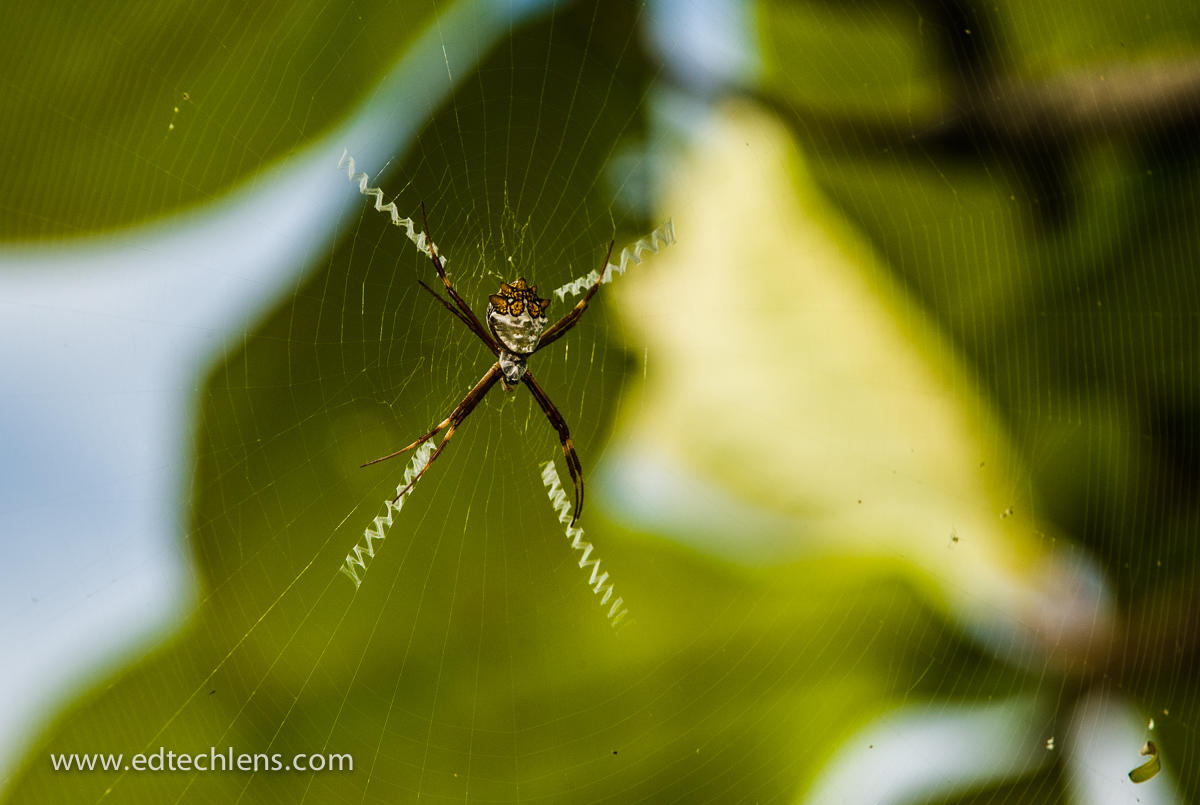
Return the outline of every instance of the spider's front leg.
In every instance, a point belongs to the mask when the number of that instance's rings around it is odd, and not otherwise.
[[[579,322],[590,301],[597,292],[606,275],[615,240],[611,240],[596,281],[590,288],[582,299],[566,314],[543,332],[534,351],[540,350],[562,337]]]
[[[458,293],[450,282],[447,276],[429,232],[429,228],[424,203],[422,202],[421,209],[425,238],[429,248],[429,255],[436,272],[457,309],[448,303],[426,286],[424,287],[436,297],[487,345],[493,352],[498,354],[498,347],[491,335],[466,302]]]

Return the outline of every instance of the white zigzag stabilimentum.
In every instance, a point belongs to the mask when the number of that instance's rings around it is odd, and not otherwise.
[[[364,531],[363,540],[346,555],[340,570],[352,580],[356,589],[360,586],[368,561],[375,556],[375,542],[384,540],[388,530],[393,525],[393,515],[399,513],[405,501],[415,488],[415,485],[403,495],[385,502],[384,514],[375,517],[370,525]],[[396,486],[397,494],[406,487],[428,462],[432,453],[436,448],[432,439],[418,448],[404,474],[404,479]]]
[[[590,567],[590,574],[588,585],[599,598],[601,606],[607,605],[614,594],[614,586],[609,580],[609,572],[601,573],[599,567],[600,559],[591,557],[593,545],[582,540],[583,530],[571,525],[571,505],[563,489],[560,478],[553,462],[548,461],[543,464],[541,477],[547,489],[552,508],[557,513],[559,521],[565,526],[565,534],[571,542],[571,548],[581,552],[579,566],[586,570]],[[629,610],[623,606],[623,598],[617,596],[608,610],[606,617],[614,628],[628,615]]]
[[[360,193],[374,198],[374,209],[389,214],[392,224],[403,230],[410,241],[427,256],[432,257],[432,251],[424,233],[416,231],[416,225],[412,219],[400,215],[394,201],[383,204],[383,191],[379,188],[369,186],[369,176],[364,172],[357,172],[354,158],[345,149],[338,163],[338,168],[345,167],[349,181],[357,183]],[[439,249],[437,253],[443,267],[448,263],[448,259]]]
[[[611,282],[614,276],[624,274],[630,263],[640,264],[645,253],[657,254],[661,249],[676,242],[673,220],[668,219],[664,224],[630,246],[623,248],[616,263],[607,263],[607,270],[602,285]],[[564,300],[568,295],[575,296],[585,291],[595,284],[600,275],[599,270],[592,270],[589,274],[575,279],[556,289],[554,293],[560,300]]]

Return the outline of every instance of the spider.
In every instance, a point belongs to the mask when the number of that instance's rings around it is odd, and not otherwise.
[[[615,240],[611,240],[597,280],[578,303],[558,321],[548,327],[545,313],[551,301],[537,297],[537,288],[521,276],[511,283],[502,283],[498,293],[490,296],[485,315],[486,328],[448,279],[429,233],[425,207],[422,202],[421,209],[425,238],[433,265],[452,302],[443,297],[423,281],[417,282],[480,339],[498,359],[446,418],[430,431],[412,443],[394,452],[364,463],[364,467],[396,457],[423,444],[445,429],[446,433],[423,467],[397,495],[393,502],[409,491],[443,451],[456,430],[498,381],[506,392],[522,382],[528,388],[559,437],[575,491],[574,525],[582,510],[584,487],[581,464],[572,442],[567,423],[527,367],[527,358],[560,338],[576,325],[603,281]]]

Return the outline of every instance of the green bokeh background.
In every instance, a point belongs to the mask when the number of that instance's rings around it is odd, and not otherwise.
[[[753,570],[609,522],[597,498],[586,526],[639,620],[614,634],[603,619],[546,507],[537,467],[559,447],[528,395],[491,393],[415,493],[357,593],[335,570],[403,469],[359,470],[357,465],[436,423],[488,367],[488,355],[414,284],[431,271],[406,241],[366,204],[303,282],[204,379],[187,539],[199,581],[200,605],[179,634],[67,704],[8,787],[8,802],[114,801],[260,802],[429,801],[788,801],[813,780],[840,740],[889,706],[906,701],[969,701],[1055,687],[1064,710],[1087,680],[1055,679],[1003,665],[956,631],[897,575],[863,560],[821,556]],[[901,285],[969,362],[1026,461],[1039,511],[1097,557],[1115,589],[1127,632],[1101,674],[1136,702],[1171,704],[1159,727],[1185,800],[1199,800],[1195,601],[1200,460],[1200,281],[1195,270],[1200,192],[1194,125],[1149,121],[1135,134],[1071,141],[1029,158],[1021,146],[971,130],[957,143],[905,142],[906,125],[962,108],[962,84],[942,18],[922,5],[761,2],[755,10],[765,66],[756,93],[790,125],[822,190],[879,251]],[[341,121],[441,8],[438,4],[273,4],[248,9],[201,3],[20,6],[0,34],[0,149],[11,156],[0,189],[4,239],[45,239],[134,225],[186,206],[207,204]],[[648,94],[665,72],[642,48],[637,4],[567,5],[516,30],[427,118],[413,146],[378,178],[407,213],[424,201],[460,292],[475,301],[494,291],[508,255],[545,291],[596,266],[609,236],[626,243],[656,222],[613,201],[610,160],[651,136]],[[1200,46],[1200,11],[1189,1],[1145,6],[1105,2],[963,4],[990,70],[1028,82],[1112,63],[1188,59]],[[600,304],[535,371],[568,420],[587,467],[597,466],[623,389],[642,368]],[[355,773],[316,775],[50,773],[48,751],[142,751],[159,746],[192,752],[229,744],[243,751],[351,751]],[[1066,802],[1055,765],[1033,776],[946,802]],[[896,130],[895,139],[837,134]]]

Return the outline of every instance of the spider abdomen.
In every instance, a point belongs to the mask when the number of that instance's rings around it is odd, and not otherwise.
[[[499,365],[503,376],[502,381],[506,391],[520,382],[527,369],[526,358],[503,349],[498,358]]]

